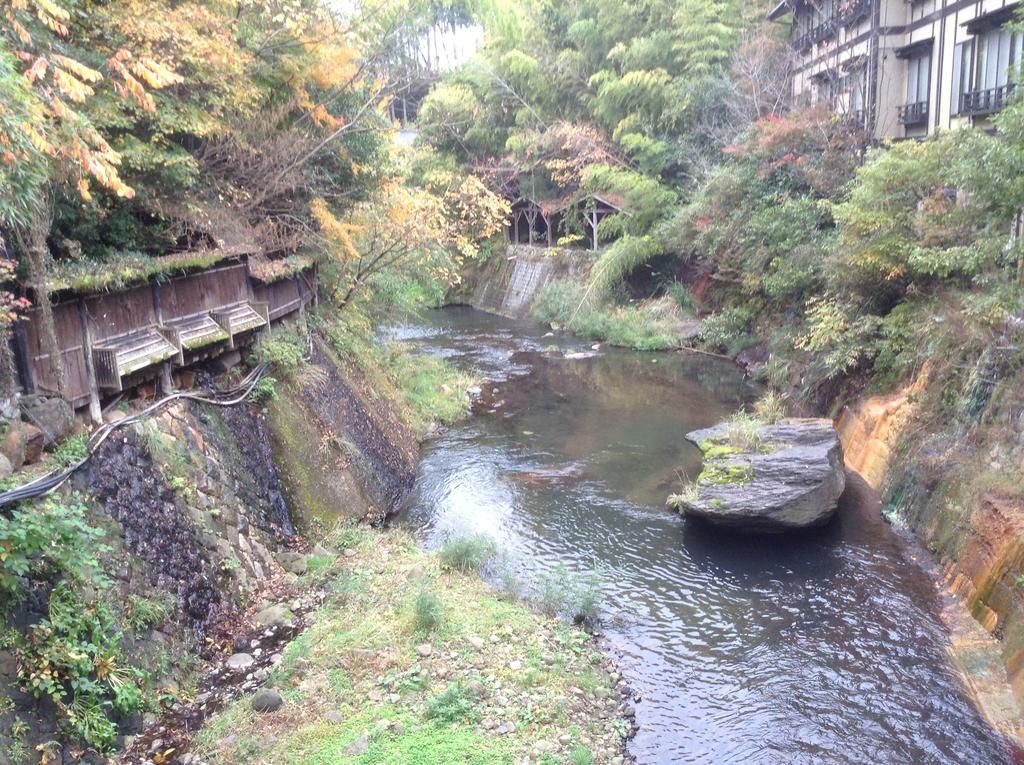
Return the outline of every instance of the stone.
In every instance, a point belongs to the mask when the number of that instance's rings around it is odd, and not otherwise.
[[[433,652],[432,646],[428,643],[424,643],[416,646],[416,651],[418,655],[425,658],[431,656]]]
[[[236,653],[229,657],[224,664],[226,668],[233,671],[244,671],[249,669],[254,665],[255,661],[254,657],[247,653]]]
[[[256,625],[263,628],[272,627],[290,627],[294,625],[294,615],[288,607],[282,604],[275,604],[260,611],[253,617]]]
[[[345,754],[351,757],[359,756],[367,752],[369,748],[369,738],[368,734],[365,732],[343,749]]]
[[[338,710],[329,710],[324,716],[325,721],[334,725],[339,725],[345,722],[345,718],[342,712]]]
[[[282,696],[276,690],[270,689],[261,689],[252,696],[251,705],[254,710],[261,713],[271,713],[277,711],[284,703]]]
[[[282,568],[289,573],[299,575],[306,573],[308,566],[308,557],[304,554],[293,552],[282,552],[277,554],[277,559]]]
[[[509,668],[513,671],[518,671],[522,669],[522,662],[518,660],[514,660],[509,664]]]
[[[0,453],[0,481],[9,477],[13,474],[13,467],[9,459],[4,455]]]
[[[73,432],[75,424],[74,411],[68,403],[59,397],[49,397],[36,394],[21,397],[20,404],[23,419],[36,427],[44,434],[44,446],[50,446],[63,440]]]
[[[45,441],[45,437],[41,430],[29,423],[16,421],[11,423],[2,445],[0,451],[8,460],[13,470],[17,470],[25,465],[37,462],[41,457]]]
[[[485,642],[482,638],[472,635],[467,638],[467,642],[476,650],[481,650],[485,647]]]
[[[831,420],[790,418],[758,428],[756,443],[740,450],[728,443],[728,422],[689,433],[685,437],[705,451],[705,469],[697,483],[696,496],[678,495],[669,501],[687,517],[700,519],[715,525],[745,531],[775,533],[823,525],[833,517],[846,484],[841,444]]]
[[[317,557],[332,558],[336,556],[336,553],[322,544],[316,544],[312,550],[312,554]]]

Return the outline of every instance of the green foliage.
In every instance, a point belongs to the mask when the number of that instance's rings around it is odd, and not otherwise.
[[[871,300],[871,306],[884,311],[903,295],[911,284],[922,286],[934,281],[976,276],[1003,259],[1006,233],[997,215],[973,202],[963,182],[973,175],[968,168],[984,150],[979,144],[994,140],[986,137],[946,134],[921,142],[904,142],[873,152],[859,171],[848,198],[832,209],[839,228],[834,275],[837,290],[850,290]]]
[[[592,286],[599,294],[612,288],[637,267],[650,260],[661,252],[656,240],[648,236],[636,237],[628,236],[616,241],[603,252],[592,270],[591,281]]]
[[[756,313],[756,307],[746,303],[728,306],[718,313],[703,319],[700,335],[704,343],[710,347],[724,350],[730,354],[734,354],[755,343],[750,332]]]
[[[90,526],[86,519],[86,508],[77,497],[67,504],[54,496],[38,502],[17,504],[9,515],[0,515],[0,591],[9,598],[19,595],[19,578],[47,579],[62,575],[69,575],[81,580],[102,581],[102,576],[97,556],[103,550],[100,541],[103,532]]]
[[[277,395],[277,379],[270,375],[264,375],[256,384],[253,389],[251,399],[255,403],[260,404],[274,400]]]
[[[759,432],[765,423],[757,416],[742,411],[735,414],[727,421],[725,433],[725,442],[732,450],[747,451],[760,451],[763,445],[763,440]],[[708,452],[704,452],[707,457]]]
[[[591,339],[605,340],[614,345],[646,351],[664,350],[680,346],[679,329],[681,314],[672,300],[650,301],[637,305],[616,306],[607,298],[597,296],[583,284],[569,279],[556,279],[547,283],[535,297],[532,311],[535,318],[554,327],[565,329]]]
[[[425,704],[424,717],[440,725],[450,725],[458,723],[476,724],[480,717],[480,711],[471,692],[460,683],[456,682],[449,684],[443,692],[429,698]]]
[[[442,601],[435,592],[425,586],[417,594],[413,603],[413,624],[416,631],[422,633],[431,633],[443,622],[444,608]]]
[[[769,391],[762,396],[754,405],[754,414],[757,420],[764,424],[771,425],[776,423],[786,416],[785,400],[781,394],[775,391]]]
[[[582,745],[578,745],[573,748],[569,754],[568,761],[571,765],[592,765],[594,758],[592,752],[586,747]]]
[[[492,539],[484,535],[458,535],[447,538],[440,549],[439,556],[442,564],[445,568],[465,573],[479,572],[496,553],[496,545]]]
[[[58,464],[66,466],[77,463],[86,457],[88,452],[87,445],[89,433],[82,433],[80,434],[71,436],[62,441],[53,452],[54,459]]]
[[[141,633],[155,626],[161,622],[168,616],[169,610],[167,604],[157,599],[143,597],[133,594],[128,599],[124,616],[125,624],[137,634]]]
[[[147,676],[141,670],[119,665],[119,644],[121,639],[113,613],[100,595],[91,602],[84,601],[73,583],[63,580],[51,591],[48,617],[32,626],[26,636],[10,632],[7,639],[18,657],[19,681],[26,690],[38,698],[49,697],[65,714],[65,722],[72,735],[103,752],[111,747],[117,730],[111,718],[131,714],[141,709],[144,702],[141,686]]]
[[[287,379],[294,379],[306,364],[306,356],[308,352],[308,345],[305,333],[298,325],[279,325],[272,330],[261,335],[252,352],[254,361],[258,363],[267,363]]]

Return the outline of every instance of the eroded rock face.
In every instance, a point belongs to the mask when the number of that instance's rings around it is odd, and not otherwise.
[[[756,443],[741,449],[730,443],[728,423],[689,433],[686,438],[700,447],[705,454],[705,469],[694,491],[675,497],[673,503],[685,516],[699,518],[720,526],[755,532],[780,532],[823,525],[832,517],[845,486],[845,479],[841,445],[831,421],[826,419],[787,419],[758,429]]]

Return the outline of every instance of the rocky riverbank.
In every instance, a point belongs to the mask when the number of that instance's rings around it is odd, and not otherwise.
[[[428,765],[451,762],[474,763],[587,762],[617,765],[626,761],[623,745],[632,727],[633,706],[625,683],[585,632],[503,599],[475,574],[446,570],[436,556],[419,550],[411,537],[400,531],[381,532],[346,526],[305,559],[304,573],[291,579],[304,598],[323,598],[322,608],[308,615],[308,628],[262,666],[247,665],[248,687],[204,725],[182,762],[214,764],[248,762],[276,763],[389,762]],[[276,607],[288,610],[291,595]],[[261,692],[251,680],[265,680]]]

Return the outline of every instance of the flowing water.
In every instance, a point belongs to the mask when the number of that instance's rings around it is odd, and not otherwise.
[[[602,628],[640,702],[631,753],[644,765],[683,763],[792,765],[800,763],[985,765],[1016,762],[1018,757],[974,709],[948,657],[933,581],[911,558],[918,551],[880,520],[877,505],[854,476],[836,520],[825,529],[791,538],[736,537],[687,523],[664,509],[665,498],[683,475],[700,471],[700,453],[682,439],[687,431],[713,424],[759,394],[729,363],[691,354],[641,354],[606,348],[593,356],[584,342],[542,336],[538,326],[459,308],[433,312],[418,323],[391,328],[390,337],[419,345],[489,379],[475,415],[427,444],[413,495],[403,516],[431,547],[453,532],[480,532],[493,537],[527,581],[559,569],[600,572],[603,593]],[[543,352],[553,343],[563,352]]]

